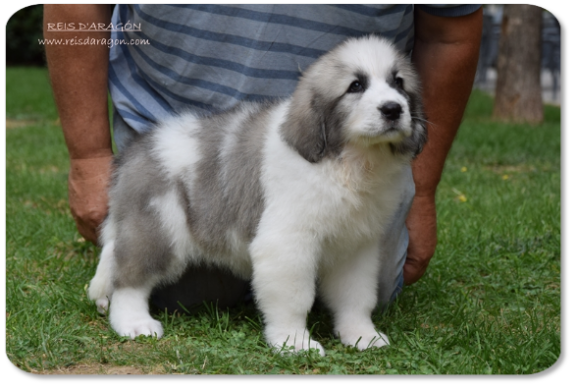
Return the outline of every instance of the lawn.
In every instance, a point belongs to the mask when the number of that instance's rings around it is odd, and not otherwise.
[[[6,347],[8,358],[23,371],[44,374],[443,374],[528,374],[540,372],[555,364],[560,354],[560,224],[561,193],[560,108],[546,107],[544,124],[535,126],[495,123],[490,118],[492,98],[477,91],[473,94],[464,121],[447,162],[437,196],[439,245],[428,271],[418,283],[408,287],[385,313],[374,313],[376,326],[390,337],[391,347],[361,352],[345,347],[330,333],[330,317],[322,307],[315,307],[308,318],[317,339],[325,346],[327,356],[323,358],[311,352],[285,357],[268,350],[263,340],[261,318],[252,304],[228,310],[205,305],[192,315],[155,314],[165,325],[165,336],[161,340],[142,338],[133,341],[117,336],[87,298],[84,291],[96,268],[99,249],[83,241],[76,231],[66,203],[68,160],[45,69],[7,69],[6,198]]]

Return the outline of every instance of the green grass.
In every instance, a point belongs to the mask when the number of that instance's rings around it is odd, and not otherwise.
[[[407,288],[386,313],[373,315],[377,326],[391,337],[392,347],[362,352],[344,346],[330,334],[330,317],[323,308],[315,308],[308,319],[316,337],[325,347],[327,355],[324,359],[310,352],[286,357],[271,352],[263,342],[260,316],[252,305],[222,311],[209,306],[192,315],[156,314],[165,325],[165,337],[159,340],[142,338],[132,341],[117,336],[88,300],[84,289],[94,272],[99,250],[79,239],[66,203],[67,156],[44,69],[7,69],[7,116],[11,123],[6,136],[7,319],[6,348],[9,359],[22,370],[39,373],[274,374],[529,374],[543,371],[555,363],[560,354],[560,109],[547,106],[545,123],[536,127],[495,123],[490,118],[492,99],[483,94],[474,92],[465,119],[448,160],[438,192],[439,247],[426,275],[417,283]]]

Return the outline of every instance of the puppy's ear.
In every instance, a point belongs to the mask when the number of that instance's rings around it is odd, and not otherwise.
[[[422,121],[419,119],[413,119],[413,130],[411,135],[408,139],[410,142],[410,147],[414,157],[421,153],[426,143],[428,137],[426,123],[423,118]]]
[[[403,154],[412,154],[413,158],[417,156],[422,150],[426,142],[428,137],[426,124],[427,122],[424,112],[424,108],[419,93],[412,94],[409,94],[410,98],[410,107],[412,119],[412,132],[410,136],[399,143],[391,146],[394,153]]]
[[[424,106],[422,100],[420,87],[415,94],[414,92],[410,97],[411,104],[410,105],[412,121],[412,134],[408,139],[411,144],[413,155],[414,158],[422,151],[428,139],[427,124],[427,119],[424,110]]]
[[[315,99],[312,95],[297,92],[293,97],[286,120],[282,125],[281,132],[284,140],[304,158],[311,163],[319,162],[325,154],[327,146],[327,140],[326,125],[323,113]]]

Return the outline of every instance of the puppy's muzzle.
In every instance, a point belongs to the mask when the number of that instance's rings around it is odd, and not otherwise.
[[[399,119],[401,115],[403,112],[401,105],[395,102],[387,102],[378,108],[381,112],[382,114],[387,120],[392,121]]]

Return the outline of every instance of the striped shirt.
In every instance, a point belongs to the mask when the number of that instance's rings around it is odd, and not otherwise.
[[[400,50],[409,53],[413,45],[413,5],[209,5],[196,4],[192,5],[119,5],[115,7],[112,22],[115,26],[124,26],[124,30],[113,31],[112,38],[132,42],[145,40],[146,44],[114,44],[110,50],[109,87],[116,113],[128,128],[138,132],[147,131],[156,121],[175,112],[192,109],[201,114],[232,108],[241,100],[258,100],[287,96],[291,94],[302,71],[318,57],[348,37],[373,33],[391,39]],[[441,16],[459,16],[471,13],[481,7],[473,5],[451,6],[430,6],[422,6],[426,12]]]

